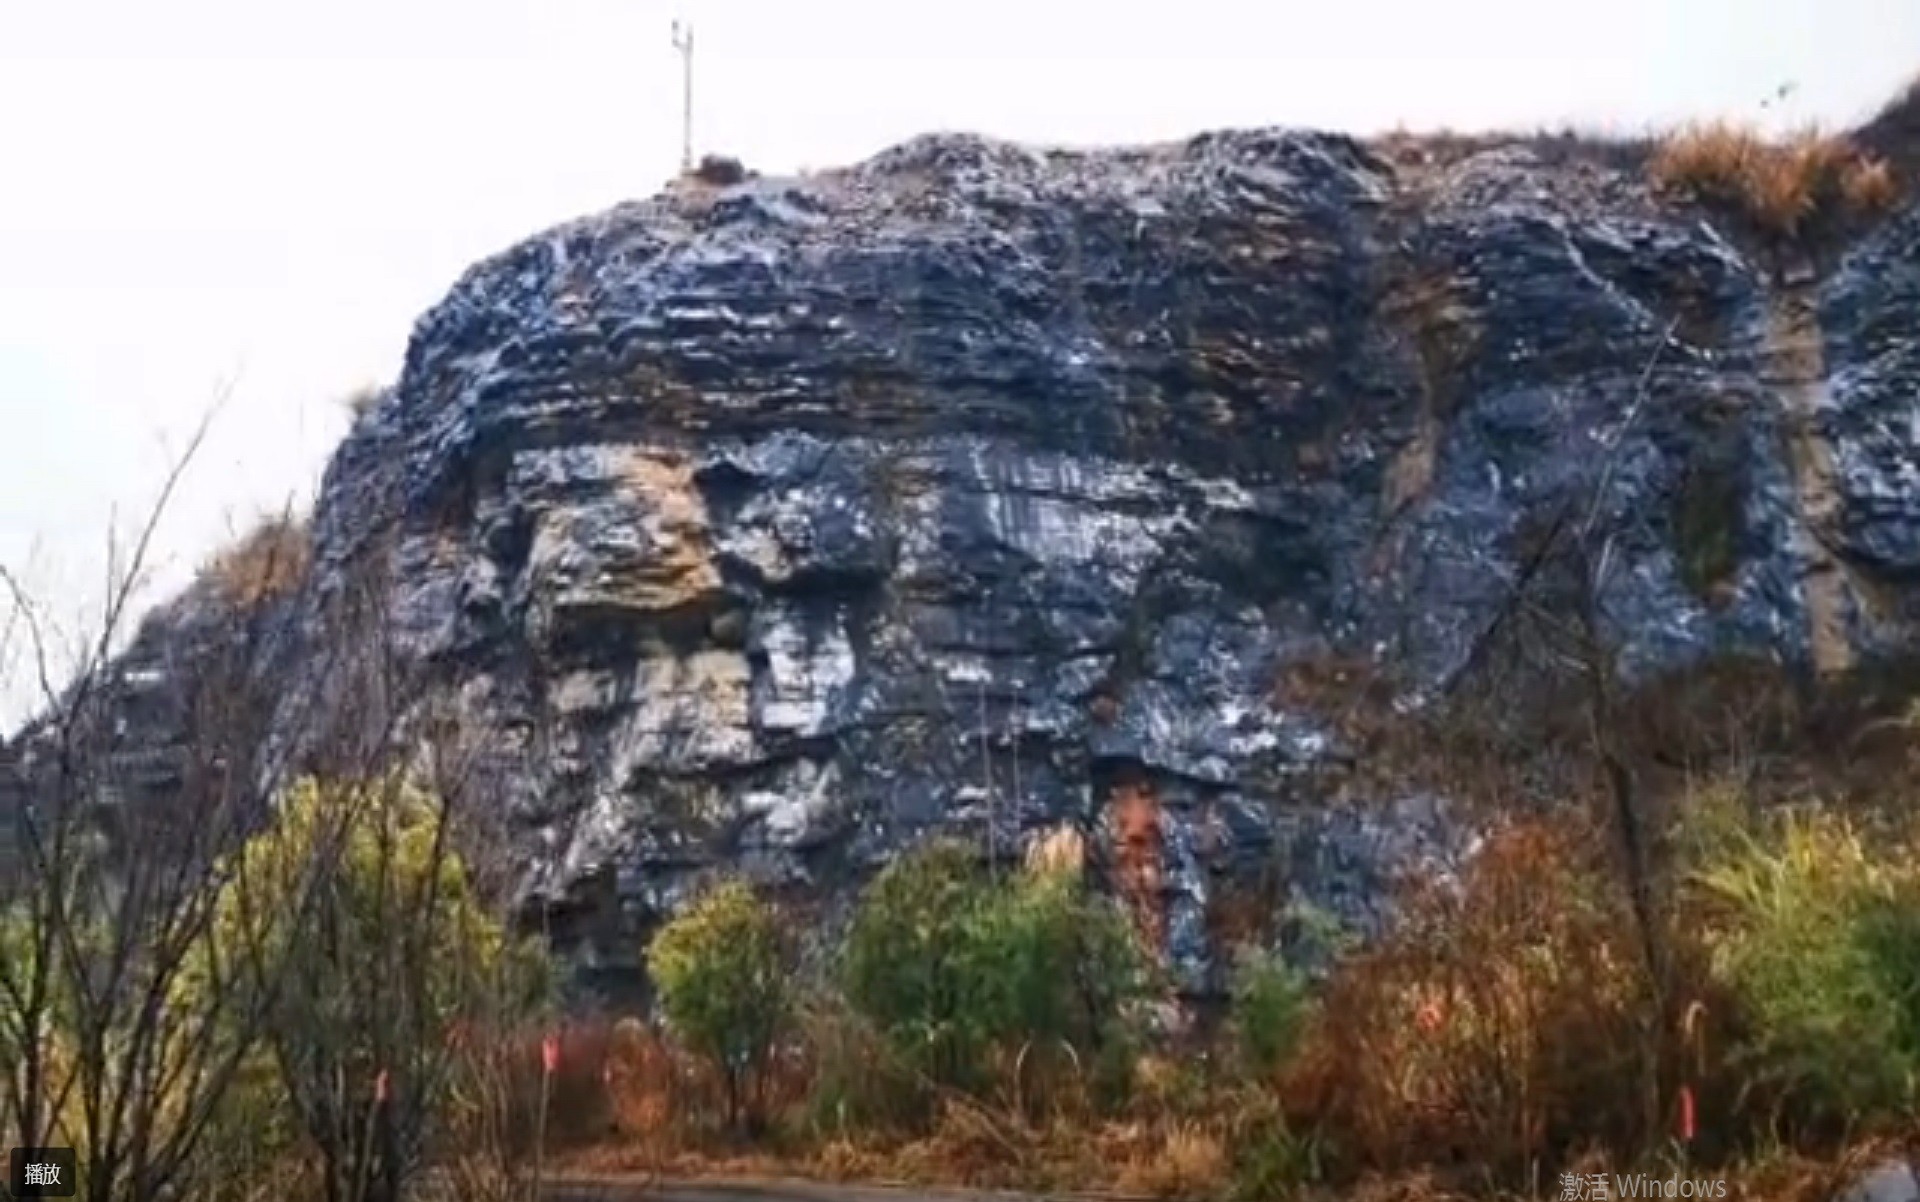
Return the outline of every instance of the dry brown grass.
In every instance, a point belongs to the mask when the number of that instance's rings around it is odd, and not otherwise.
[[[1856,160],[1848,165],[1841,177],[1841,192],[1849,206],[1860,212],[1879,212],[1892,208],[1899,198],[1900,190],[1891,165],[1884,160],[1870,158]]]
[[[1658,191],[1731,209],[1765,233],[1793,238],[1824,219],[1871,216],[1888,210],[1899,198],[1899,189],[1889,164],[1863,151],[1847,138],[1809,129],[1775,141],[1753,129],[1723,121],[1686,127],[1665,139],[1650,158],[1648,172]]]
[[[1369,146],[1403,173],[1439,172],[1451,169],[1469,158],[1490,151],[1516,147],[1527,150],[1548,166],[1594,164],[1613,170],[1633,171],[1643,162],[1648,149],[1644,140],[1598,129],[1542,128],[1530,131],[1466,133],[1449,130],[1412,131],[1404,126],[1371,139]]]
[[[1077,877],[1084,872],[1087,860],[1086,839],[1076,827],[1063,823],[1031,843],[1025,852],[1025,867],[1027,872],[1037,875],[1063,875]]]
[[[1322,1015],[1286,1085],[1290,1110],[1327,1130],[1357,1168],[1386,1172],[1468,1170],[1515,1184],[1536,1164],[1557,1168],[1587,1140],[1626,1150],[1647,1146],[1646,1091],[1657,1067],[1650,1041],[1660,1023],[1624,906],[1594,862],[1597,833],[1526,823],[1493,834],[1457,888],[1439,881],[1413,886],[1403,925],[1390,939],[1344,963],[1331,982]]]
[[[386,391],[381,385],[368,384],[355,389],[341,398],[341,403],[355,420],[362,418],[373,411],[385,399]]]
[[[287,597],[303,584],[311,563],[311,538],[307,523],[284,516],[263,519],[253,529],[215,556],[203,573],[231,604],[250,609]]]
[[[1298,1197],[1305,1202],[1464,1202],[1468,1199],[1538,1199],[1556,1196],[1555,1177],[1545,1175],[1534,1190],[1465,1187],[1448,1174],[1425,1169],[1365,1173],[1336,1187],[1308,1183],[1263,1191],[1236,1184],[1230,1175],[1230,1133],[1187,1126],[1170,1137],[1135,1125],[1110,1124],[1101,1128],[1051,1133],[1045,1146],[1046,1159],[1023,1175],[985,1154],[980,1174],[969,1176],[941,1158],[952,1154],[931,1140],[893,1146],[838,1138],[806,1157],[683,1154],[661,1163],[645,1161],[623,1148],[604,1148],[560,1162],[554,1172],[571,1177],[597,1177],[616,1185],[644,1184],[664,1176],[721,1181],[815,1180],[838,1183],[1040,1190],[1110,1199]],[[1824,1202],[1888,1159],[1920,1153],[1913,1140],[1903,1144],[1882,1139],[1859,1143],[1836,1155],[1815,1157],[1782,1150],[1723,1168],[1684,1167],[1668,1161],[1632,1166],[1595,1151],[1571,1161],[1568,1170],[1585,1174],[1647,1172],[1654,1177],[1725,1178],[1734,1202]]]
[[[501,1152],[514,1157],[531,1150],[538,1122],[542,1091],[542,1043],[546,1033],[535,1028],[493,1032],[465,1028],[461,1047],[464,1075],[469,1081],[462,1091],[475,1106],[455,1106],[474,1120],[499,1124],[483,1134],[502,1143]],[[549,1148],[582,1146],[604,1140],[617,1131],[608,1088],[610,1026],[603,1018],[572,1022],[559,1030],[560,1061],[546,1088],[546,1135]],[[463,1144],[474,1145],[478,1136],[472,1131],[463,1136]]]
[[[785,1171],[835,1181],[897,1182],[1044,1193],[1088,1193],[1139,1198],[1190,1199],[1225,1197],[1233,1180],[1232,1127],[1223,1115],[1191,1119],[1164,1116],[1032,1123],[968,1099],[949,1099],[932,1129],[923,1136],[891,1141],[878,1131],[834,1138],[810,1155],[788,1160]]]
[[[1916,1127],[1910,1138],[1904,1141],[1884,1138],[1863,1139],[1833,1155],[1815,1157],[1780,1148],[1771,1149],[1734,1167],[1728,1172],[1730,1197],[1747,1202],[1823,1202],[1844,1196],[1847,1187],[1889,1160],[1903,1158],[1914,1164],[1920,1157],[1920,1126]]]
[[[669,1131],[680,1108],[682,1069],[663,1039],[639,1019],[624,1018],[615,1023],[610,1033],[605,1082],[608,1095],[608,1108],[619,1131],[629,1138],[642,1138]]]
[[[559,1144],[587,1142],[602,1137],[614,1129],[616,1115],[608,1086],[613,1044],[613,1025],[603,1018],[566,1025],[558,1034],[560,1058],[550,1086],[548,1129],[550,1139]],[[538,1064],[539,1042],[529,1034],[523,1054],[530,1071]]]
[[[576,1147],[561,1158],[570,1171],[699,1177],[751,1175],[1008,1189],[1038,1192],[1095,1190],[1171,1199],[1221,1196],[1233,1173],[1232,1148],[1240,1106],[1230,1091],[1204,1096],[1205,1106],[1195,1110],[1197,1077],[1189,1067],[1154,1056],[1142,1059],[1138,1095],[1125,1112],[1100,1118],[1085,1095],[1084,1073],[1071,1060],[1035,1070],[1031,1054],[991,1066],[1000,1085],[981,1097],[943,1089],[930,1120],[922,1124],[905,1113],[857,1108],[843,1121],[822,1123],[798,1103],[805,1086],[829,1083],[861,1070],[884,1072],[874,1049],[830,1024],[809,1023],[810,1038],[822,1043],[795,1070],[779,1129],[751,1146],[736,1145],[721,1134],[695,1063],[669,1042],[629,1019],[613,1029],[607,1078],[611,1109],[619,1116],[617,1136],[594,1147]],[[850,1056],[861,1064],[833,1063]]]
[[[1159,1148],[1148,1155],[1124,1164],[1116,1175],[1114,1184],[1120,1191],[1158,1198],[1203,1198],[1219,1196],[1230,1180],[1231,1165],[1227,1152],[1219,1136],[1193,1123],[1176,1123],[1160,1133]]]
[[[323,1202],[323,1187],[314,1166],[307,1157],[296,1154],[285,1154],[264,1165],[253,1165],[197,1184],[197,1191],[193,1196],[206,1202]],[[476,1202],[486,1202],[483,1196]]]

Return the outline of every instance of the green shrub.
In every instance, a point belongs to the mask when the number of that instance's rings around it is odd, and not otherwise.
[[[735,881],[714,888],[657,932],[646,953],[649,970],[668,1026],[689,1050],[710,1060],[725,1082],[728,1124],[758,1126],[762,1120],[762,1090],[770,1057],[791,1016],[791,971],[776,915],[746,884]]]
[[[1075,1064],[1104,1061],[1108,1049],[1124,1043],[1129,1008],[1146,993],[1148,962],[1123,912],[1108,899],[1091,894],[1074,872],[1026,871],[998,880],[986,874],[968,848],[937,842],[888,866],[862,896],[843,948],[841,980],[850,1006],[877,1029],[895,1057],[934,1084],[972,1090],[989,1085],[990,1066],[1062,1054]]]
[[[873,1022],[905,1060],[941,1083],[960,1081],[974,1057],[975,1015],[969,1010],[972,989],[966,964],[972,917],[982,901],[969,851],[943,842],[887,866],[862,896],[843,949],[842,976],[845,995],[856,1012]]]
[[[1294,1053],[1312,1011],[1312,994],[1307,976],[1276,953],[1250,948],[1236,967],[1231,994],[1231,1015],[1237,1043],[1247,1066],[1257,1077],[1272,1077]]]
[[[229,864],[207,939],[179,980],[181,990],[262,990],[232,1006],[235,1014],[256,1003],[264,1008],[260,1044],[214,1118],[231,1129],[212,1136],[268,1153],[286,1152],[297,1140],[314,1150],[329,1190],[372,1178],[392,1187],[417,1167],[416,1149],[429,1148],[450,1132],[449,1085],[470,1031],[507,1029],[536,1015],[549,998],[553,973],[544,948],[512,936],[481,896],[459,851],[441,801],[394,778],[354,784],[301,780],[292,787],[270,826],[251,838]],[[386,1095],[384,1131],[367,1121],[374,1098]]]
[[[1320,1180],[1322,1150],[1314,1136],[1291,1130],[1274,1097],[1262,1090],[1242,1096],[1231,1125],[1232,1179],[1227,1195],[1231,1202],[1257,1202],[1294,1195],[1303,1184]]]
[[[1703,894],[1712,970],[1734,993],[1742,1014],[1729,1055],[1776,1111],[1818,1128],[1910,1114],[1920,1095],[1920,880],[1909,845],[1874,853],[1855,826],[1836,814],[1783,817],[1774,829],[1719,827],[1692,879]]]

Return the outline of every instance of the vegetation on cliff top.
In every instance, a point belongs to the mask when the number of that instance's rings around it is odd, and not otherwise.
[[[226,547],[216,553],[202,572],[202,578],[212,584],[227,603],[246,611],[285,598],[301,586],[312,563],[311,533],[306,522],[285,514],[264,518]]]
[[[1663,139],[1649,162],[1649,176],[1656,187],[1668,193],[1726,208],[1765,233],[1793,239],[1818,222],[1875,216],[1890,210],[1901,197],[1901,188],[1888,161],[1861,149],[1848,137],[1806,130],[1778,140],[1768,139],[1752,129],[1724,122],[1690,126]]]

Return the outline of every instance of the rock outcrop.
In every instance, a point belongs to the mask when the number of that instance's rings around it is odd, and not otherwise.
[[[1624,680],[1642,681],[1735,653],[1811,674],[1839,672],[1910,647],[1920,604],[1920,214],[1911,207],[1820,253],[1791,257],[1721,232],[1710,214],[1651,196],[1629,154],[1516,140],[1422,156],[1331,136],[1259,130],[1126,151],[1037,151],[960,135],[920,138],[846,171],[712,187],[698,180],[542,234],[471,270],[417,326],[396,388],[361,416],[329,469],[313,521],[314,567],[290,614],[309,622],[358,562],[383,560],[403,650],[486,741],[488,779],[525,852],[527,898],[596,983],[617,989],[634,969],[643,931],[715,865],[829,901],[914,840],[954,832],[1011,861],[1039,833],[1070,822],[1194,988],[1218,984],[1217,913],[1226,894],[1265,881],[1264,906],[1296,894],[1359,916],[1406,855],[1450,855],[1462,837],[1423,782],[1334,790],[1324,767],[1352,755],[1337,721],[1282,683],[1317,665],[1348,663],[1387,682],[1387,707],[1417,709],[1469,667],[1544,521],[1569,507],[1611,531],[1598,611]]]

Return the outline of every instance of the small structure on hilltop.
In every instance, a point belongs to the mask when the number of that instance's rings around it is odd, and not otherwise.
[[[727,187],[744,182],[753,176],[739,159],[711,154],[702,157],[698,167],[690,171],[691,176],[703,184],[716,187]]]

